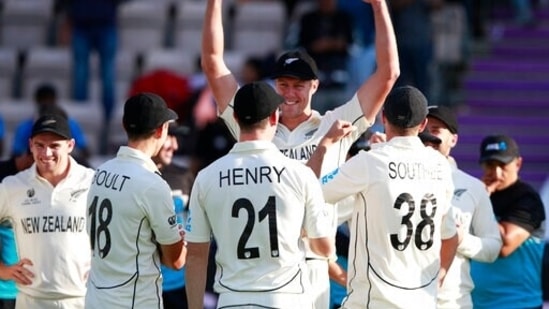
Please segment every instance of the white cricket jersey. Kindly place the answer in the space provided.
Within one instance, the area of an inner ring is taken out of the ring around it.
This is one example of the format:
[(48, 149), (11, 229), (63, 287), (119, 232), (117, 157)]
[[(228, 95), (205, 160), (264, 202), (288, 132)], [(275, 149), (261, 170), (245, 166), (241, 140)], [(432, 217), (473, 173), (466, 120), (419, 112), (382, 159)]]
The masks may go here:
[(485, 262), (492, 262), (498, 257), (502, 242), (490, 199), (483, 183), (478, 179), (460, 170), (455, 165), (452, 169), (452, 177), (455, 188), (452, 203), (455, 223), (464, 227), (465, 233), (462, 240), (457, 249), (456, 255), (446, 275), (443, 285), (438, 291), (438, 308), (456, 309), (473, 308), (471, 293), (474, 286), (470, 273), (470, 259)]
[[(349, 101), (331, 111), (326, 112), (324, 116), (313, 110), (311, 117), (292, 130), (279, 123), (277, 129), (273, 142), (282, 153), (287, 157), (306, 163), (316, 148), (321, 139), (325, 136), (335, 121), (340, 120), (351, 122), (357, 129), (347, 136), (341, 139), (339, 145), (334, 145), (328, 149), (323, 160), (320, 174), (322, 182), (326, 181), (327, 173), (332, 171), (345, 162), (348, 151), (353, 143), (371, 126), (363, 115), (363, 112), (356, 94)], [(222, 115), (220, 115), (226, 124), (233, 136), (238, 140), (239, 132), (239, 127), (233, 116), (233, 110), (234, 96)], [(335, 205), (333, 215), (332, 226), (334, 238), (337, 228), (337, 205)], [(306, 244), (307, 252), (307, 256), (311, 258), (321, 258), (308, 249), (308, 244)]]
[[(333, 123), (337, 120), (342, 120), (351, 122), (357, 129), (341, 140), (339, 145), (335, 145), (329, 148), (323, 161), (321, 172), (321, 176), (326, 175), (326, 173), (332, 171), (345, 162), (348, 151), (353, 143), (362, 134), (367, 130), (370, 125), (364, 116), (356, 93), (351, 100), (331, 111), (329, 111), (323, 116), (314, 110), (309, 119), (301, 124), (293, 130), (291, 130), (279, 123), (273, 142), (284, 155), (290, 158), (298, 160), (304, 163), (308, 161), (320, 141), (330, 129)], [(224, 120), (233, 136), (238, 140), (239, 132), (239, 128), (233, 116), (233, 110), (234, 96), (233, 99), (220, 117)]]
[(218, 248), (216, 256), (216, 278), (214, 288), (218, 293), (237, 292), (264, 292), (297, 294), (307, 290), (308, 281), (304, 266), (305, 256), (301, 235), (303, 229), (311, 238), (330, 237), (332, 233), (329, 223), (331, 219), (326, 211), (330, 206), (325, 204), (317, 178), (309, 168), (297, 161), (288, 159), (271, 142), (261, 141), (237, 142), (229, 153), (202, 170), (196, 178), (191, 193), (189, 218), (186, 227), (186, 240), (190, 242), (210, 242), (211, 236), (215, 237)]
[(88, 197), (88, 229), (92, 246), (92, 258), (90, 276), (86, 298), (86, 308), (161, 308), (162, 284), (158, 244), (169, 245), (178, 242), (181, 238), (178, 231), (170, 188), (160, 175), (154, 162), (146, 155), (138, 150), (122, 145), (114, 159), (107, 161), (96, 169)]
[(47, 299), (58, 299), (70, 297), (83, 297), (86, 292), (86, 283), (90, 266), (90, 247), (88, 235), (86, 231), (86, 199), (93, 174), (93, 170), (78, 164), (74, 159), (70, 158), (70, 165), (68, 175), (54, 187), (46, 180), (38, 175), (35, 164), (13, 176), (6, 177), (0, 185), (0, 218), (11, 218), (14, 229), (19, 258), (28, 258), (33, 262), (32, 266), (26, 266), (35, 276), (31, 285), (18, 285), (19, 292), (32, 297)]
[(449, 164), (441, 154), (429, 147), (425, 147), (418, 137), (395, 137), (386, 143), (374, 144), (369, 152), (362, 151), (345, 163), (328, 183), (323, 186), (323, 192), (327, 202), (334, 203), (352, 194), (360, 193), (352, 218), (348, 275), (348, 294), (341, 308), (434, 308), (436, 304), (437, 278), (440, 267), (440, 257), (441, 239), (446, 239), (455, 235), (456, 231), (454, 222), (450, 212), (453, 189)]

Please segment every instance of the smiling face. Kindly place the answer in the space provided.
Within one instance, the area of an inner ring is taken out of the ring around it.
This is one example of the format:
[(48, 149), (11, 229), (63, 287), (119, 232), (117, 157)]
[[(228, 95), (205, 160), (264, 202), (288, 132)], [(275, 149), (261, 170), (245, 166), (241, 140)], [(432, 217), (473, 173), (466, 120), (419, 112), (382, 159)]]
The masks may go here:
[(37, 167), (38, 174), (49, 180), (49, 176), (55, 176), (60, 175), (66, 172), (69, 165), (69, 156), (73, 149), (75, 144), (74, 139), (70, 139), (68, 140), (56, 134), (47, 132), (38, 134), (31, 138), (29, 143), (30, 149)]
[(458, 138), (457, 134), (452, 133), (445, 124), (445, 123), (434, 117), (428, 117), (428, 121), (426, 129), (431, 135), (438, 137), (442, 142), (438, 145), (432, 147), (436, 149), (445, 156), (449, 156), (451, 150), (457, 143)]
[(319, 80), (302, 80), (291, 77), (280, 77), (275, 80), (275, 88), (278, 94), (284, 97), (285, 101), (280, 107), (281, 113), (281, 123), (285, 124), (288, 120), (293, 121), (304, 121), (311, 115), (311, 98), (318, 88)]
[(177, 138), (172, 135), (168, 135), (162, 147), (156, 156), (153, 157), (153, 161), (160, 167), (166, 166), (171, 164), (174, 154), (179, 148)]

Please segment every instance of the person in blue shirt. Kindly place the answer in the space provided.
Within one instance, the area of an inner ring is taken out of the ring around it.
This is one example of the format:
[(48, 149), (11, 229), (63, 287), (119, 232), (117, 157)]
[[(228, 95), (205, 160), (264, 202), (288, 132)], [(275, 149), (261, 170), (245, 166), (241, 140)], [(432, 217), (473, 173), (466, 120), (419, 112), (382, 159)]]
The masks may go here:
[(90, 154), (85, 136), (83, 131), (78, 123), (75, 119), (69, 117), (66, 113), (57, 103), (57, 92), (55, 88), (48, 84), (43, 84), (38, 86), (34, 94), (34, 100), (36, 108), (36, 116), (22, 121), (16, 126), (11, 155), (16, 157), (28, 152), (29, 146), (29, 138), (31, 134), (32, 127), (34, 122), (38, 116), (46, 112), (62, 113), (66, 117), (68, 117), (71, 133), (75, 141), (75, 151), (73, 151), (73, 157), (80, 163), (84, 165), (89, 166), (87, 162)]
[[(6, 276), (10, 270), (8, 266), (12, 265), (18, 262), (19, 260), (17, 253), (14, 235), (13, 228), (9, 220), (0, 222), (0, 309), (15, 309), (15, 302), (18, 291), (14, 280), (7, 280), (11, 276)], [(29, 168), (34, 161), (31, 154), (24, 154), (16, 158), (15, 157), (0, 162), (0, 182), (7, 176), (13, 175), (22, 170)]]
[[(187, 203), (194, 180), (194, 176), (189, 169), (177, 163), (173, 162), (173, 156), (179, 148), (178, 139), (188, 133), (189, 129), (185, 127), (172, 123), (168, 130), (168, 136), (164, 144), (156, 156), (155, 155), (152, 159), (156, 164), (162, 176), (170, 186), (174, 202), (174, 207), (177, 218), (179, 224), (184, 224), (188, 211)], [(162, 286), (163, 292), (162, 296), (163, 300), (164, 309), (188, 309), (185, 287), (185, 267), (177, 271), (161, 265), (161, 270), (163, 278)]]
[[(13, 230), (13, 228), (10, 222), (6, 220), (0, 223), (0, 269), (18, 262), (19, 260), (17, 254)], [(15, 281), (0, 277), (0, 309), (11, 309), (15, 308), (15, 301), (17, 293), (17, 290)]]

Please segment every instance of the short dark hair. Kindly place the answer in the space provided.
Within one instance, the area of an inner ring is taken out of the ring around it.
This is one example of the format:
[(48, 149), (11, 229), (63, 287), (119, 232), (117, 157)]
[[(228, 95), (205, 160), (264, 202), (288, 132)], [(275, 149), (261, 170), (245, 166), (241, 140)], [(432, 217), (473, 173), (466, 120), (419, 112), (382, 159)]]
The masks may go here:
[(45, 99), (49, 99), (56, 98), (57, 94), (57, 92), (54, 86), (50, 84), (46, 83), (42, 84), (40, 84), (36, 89), (34, 93), (34, 99), (36, 102), (40, 102)]

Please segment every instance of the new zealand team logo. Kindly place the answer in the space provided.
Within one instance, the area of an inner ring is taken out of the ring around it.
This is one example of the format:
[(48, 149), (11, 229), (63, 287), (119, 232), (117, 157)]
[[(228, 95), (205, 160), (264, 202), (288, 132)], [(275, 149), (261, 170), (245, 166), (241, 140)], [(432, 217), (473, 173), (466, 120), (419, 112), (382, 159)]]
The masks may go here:
[(87, 189), (81, 189), (74, 191), (70, 193), (70, 201), (74, 202), (78, 200), (77, 199), (82, 193), (86, 192)]
[(32, 188), (31, 188), (27, 190), (27, 197), (30, 198), (34, 197), (35, 193), (35, 190)]
[(454, 193), (454, 197), (458, 198), (462, 196), (461, 195), (467, 191), (467, 189), (463, 188), (461, 189), (457, 188), (459, 189), (455, 189)]

